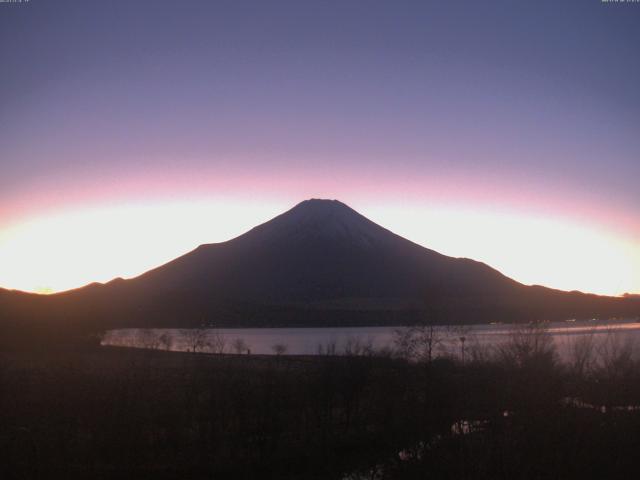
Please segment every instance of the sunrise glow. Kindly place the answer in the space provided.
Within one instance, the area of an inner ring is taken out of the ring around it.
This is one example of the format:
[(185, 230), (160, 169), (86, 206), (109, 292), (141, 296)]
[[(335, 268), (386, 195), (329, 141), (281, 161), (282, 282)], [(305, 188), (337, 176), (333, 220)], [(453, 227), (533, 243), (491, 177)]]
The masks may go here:
[[(48, 293), (142, 273), (205, 243), (225, 241), (309, 198), (337, 198), (383, 226), (441, 253), (480, 260), (522, 283), (605, 294), (640, 293), (640, 254), (638, 96), (637, 25), (628, 9), (592, 2), (573, 7), (540, 6), (541, 11), (473, 2), (410, 2), (400, 8), (385, 2), (308, 8), (301, 2), (259, 3), (248, 9), (234, 3), (192, 2), (183, 8), (169, 2), (133, 2), (121, 10), (108, 3), (23, 2), (3, 5), (0, 50), (5, 88), (0, 90), (0, 287)], [(536, 29), (544, 21), (544, 35)]]
[[(282, 200), (257, 203), (217, 199), (87, 208), (34, 219), (3, 230), (0, 236), (0, 286), (40, 293), (51, 293), (79, 287), (92, 282), (106, 282), (117, 277), (130, 278), (169, 261), (202, 244), (226, 241), (294, 206)], [(450, 256), (472, 258), (486, 263), (524, 284), (540, 284), (555, 288), (613, 295), (640, 291), (640, 251), (636, 242), (590, 225), (581, 225), (566, 219), (552, 219), (479, 208), (454, 208), (443, 205), (379, 205), (368, 200), (353, 205), (363, 214), (387, 228), (419, 244)]]

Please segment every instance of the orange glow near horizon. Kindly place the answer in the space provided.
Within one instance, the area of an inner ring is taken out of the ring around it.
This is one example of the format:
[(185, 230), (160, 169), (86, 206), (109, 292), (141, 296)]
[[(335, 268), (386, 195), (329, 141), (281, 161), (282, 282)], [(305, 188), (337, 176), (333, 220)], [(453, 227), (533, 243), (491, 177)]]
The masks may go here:
[[(88, 208), (37, 218), (0, 230), (0, 287), (42, 293), (51, 293), (79, 287), (95, 281), (105, 282), (117, 277), (130, 278), (162, 264), (203, 244), (226, 241), (279, 214), (292, 206), (290, 202), (235, 202), (216, 200), (148, 204)], [(350, 205), (375, 222), (417, 243), (446, 255), (472, 258), (486, 263), (521, 283), (610, 295), (640, 292), (640, 246), (634, 240), (594, 226), (512, 212), (499, 212), (488, 207), (471, 209), (415, 204), (411, 206), (369, 203)]]

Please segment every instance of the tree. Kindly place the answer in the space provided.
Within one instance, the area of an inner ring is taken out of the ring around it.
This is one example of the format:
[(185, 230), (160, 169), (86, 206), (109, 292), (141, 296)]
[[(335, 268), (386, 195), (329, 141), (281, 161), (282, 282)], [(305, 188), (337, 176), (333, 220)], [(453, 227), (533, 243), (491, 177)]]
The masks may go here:
[(187, 351), (194, 353), (204, 350), (209, 344), (207, 337), (207, 330), (204, 328), (196, 328), (192, 329), (186, 329), (182, 331), (183, 337), (187, 346)]
[(150, 329), (143, 329), (137, 331), (137, 342), (142, 348), (154, 350), (158, 349), (160, 346), (160, 338), (158, 334), (154, 330)]
[(214, 332), (209, 332), (208, 341), (207, 345), (212, 353), (220, 354), (224, 353), (226, 346), (227, 341), (225, 335), (216, 330), (212, 331)]
[(232, 343), (232, 347), (235, 352), (235, 353), (240, 354), (244, 353), (248, 351), (248, 347), (244, 339), (240, 338), (236, 338)]
[(349, 337), (346, 342), (344, 349), (344, 354), (347, 356), (369, 356), (373, 355), (374, 351), (373, 343), (373, 339), (369, 338), (365, 340), (358, 337)]
[(287, 345), (279, 343), (275, 344), (271, 347), (273, 352), (278, 356), (285, 354), (287, 351)]
[(568, 336), (567, 348), (569, 357), (568, 361), (571, 372), (577, 376), (581, 377), (588, 373), (592, 372), (596, 364), (595, 351), (595, 329), (587, 333)]
[(167, 332), (163, 332), (160, 336), (159, 339), (160, 344), (162, 348), (168, 351), (171, 350), (172, 345), (173, 343), (173, 339), (171, 335)]
[(326, 344), (318, 343), (317, 348), (317, 355), (335, 356), (337, 352), (337, 344), (335, 340), (329, 340)]
[(548, 333), (547, 329), (541, 324), (531, 324), (526, 326), (519, 326), (513, 329), (509, 335), (508, 340), (498, 347), (498, 352), (503, 361), (514, 366), (520, 367), (535, 366), (551, 366), (555, 365), (557, 358), (557, 353), (553, 339)]
[(442, 330), (432, 323), (425, 323), (402, 329), (397, 329), (394, 333), (394, 344), (399, 355), (410, 360), (425, 361), (430, 364), (435, 356), (436, 348), (441, 345), (445, 337)]

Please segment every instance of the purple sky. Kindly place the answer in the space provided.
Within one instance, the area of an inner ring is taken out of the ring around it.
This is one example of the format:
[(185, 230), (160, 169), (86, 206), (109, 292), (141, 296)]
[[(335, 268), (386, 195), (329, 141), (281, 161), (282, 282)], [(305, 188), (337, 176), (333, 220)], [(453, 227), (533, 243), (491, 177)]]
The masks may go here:
[(602, 3), (598, 0), (564, 1), (303, 1), (54, 1), (33, 0), (20, 4), (0, 4), (0, 230), (20, 222), (92, 204), (155, 202), (207, 197), (291, 203), (313, 196), (337, 198), (363, 206), (401, 200), (410, 206), (438, 204), (511, 209), (522, 213), (571, 219), (612, 233), (639, 246), (640, 230), (640, 4)]

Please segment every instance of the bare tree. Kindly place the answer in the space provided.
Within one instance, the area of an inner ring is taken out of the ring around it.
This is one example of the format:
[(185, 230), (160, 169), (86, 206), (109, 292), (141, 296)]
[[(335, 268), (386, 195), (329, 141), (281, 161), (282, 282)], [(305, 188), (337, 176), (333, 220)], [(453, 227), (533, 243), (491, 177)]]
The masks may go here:
[(346, 342), (344, 350), (344, 354), (347, 356), (369, 356), (374, 354), (373, 340), (369, 337), (365, 341), (358, 337), (349, 337)]
[(216, 330), (212, 332), (209, 332), (207, 345), (209, 349), (212, 353), (220, 354), (224, 353), (226, 346), (227, 340), (224, 334), (220, 333), (220, 332)]
[(317, 350), (318, 355), (335, 356), (337, 352), (337, 344), (335, 340), (329, 340), (324, 346), (322, 343), (318, 343)]
[(173, 339), (171, 335), (167, 332), (164, 332), (160, 335), (159, 340), (160, 344), (163, 349), (168, 351), (171, 350), (172, 345), (173, 343)]
[(418, 334), (419, 345), (421, 346), (422, 354), (422, 358), (426, 360), (429, 364), (433, 359), (436, 348), (441, 345), (444, 339), (441, 331), (433, 324), (428, 324), (419, 327)]
[(586, 334), (571, 335), (567, 346), (568, 354), (568, 366), (575, 375), (582, 376), (592, 371), (596, 363), (594, 330)]
[(240, 354), (244, 353), (248, 351), (248, 347), (244, 339), (240, 338), (236, 338), (232, 343), (232, 347), (235, 352), (235, 353)]
[(276, 344), (275, 344), (271, 347), (273, 352), (278, 356), (284, 355), (287, 351), (287, 345), (280, 343)]
[(596, 348), (597, 356), (597, 365), (593, 372), (596, 380), (602, 388), (600, 399), (603, 411), (610, 411), (615, 405), (632, 405), (637, 404), (638, 395), (634, 393), (634, 386), (638, 384), (638, 364), (636, 360), (636, 337), (620, 330), (610, 329), (605, 334), (599, 335)]
[(610, 328), (596, 347), (598, 367), (608, 378), (613, 378), (624, 374), (633, 368), (636, 346), (635, 337), (627, 334), (623, 331), (619, 332)]
[(417, 345), (417, 337), (413, 328), (408, 327), (406, 328), (399, 328), (394, 330), (393, 335), (393, 344), (397, 355), (402, 358), (409, 359), (413, 359), (416, 357)]
[(192, 329), (188, 329), (182, 330), (182, 334), (187, 346), (187, 351), (194, 353), (204, 350), (205, 348), (209, 346), (209, 342), (207, 340), (207, 330), (203, 328), (196, 328)]
[(553, 339), (548, 333), (546, 328), (541, 324), (532, 324), (524, 326), (519, 326), (513, 329), (506, 342), (498, 346), (498, 353), (502, 360), (510, 364), (520, 367), (535, 364), (541, 365), (544, 363), (551, 365), (555, 364), (557, 360), (557, 353)]
[(394, 344), (399, 355), (410, 360), (426, 361), (427, 363), (431, 363), (435, 355), (437, 347), (441, 345), (445, 338), (443, 331), (433, 324), (429, 323), (425, 323), (419, 325), (395, 330), (394, 335)]
[(154, 350), (158, 349), (160, 346), (160, 339), (158, 334), (154, 330), (150, 329), (142, 329), (137, 331), (137, 342), (142, 348)]
[(473, 335), (469, 335), (467, 339), (467, 343), (465, 347), (466, 359), (474, 363), (488, 363), (493, 357), (494, 352), (492, 346), (479, 340), (478, 336)]

